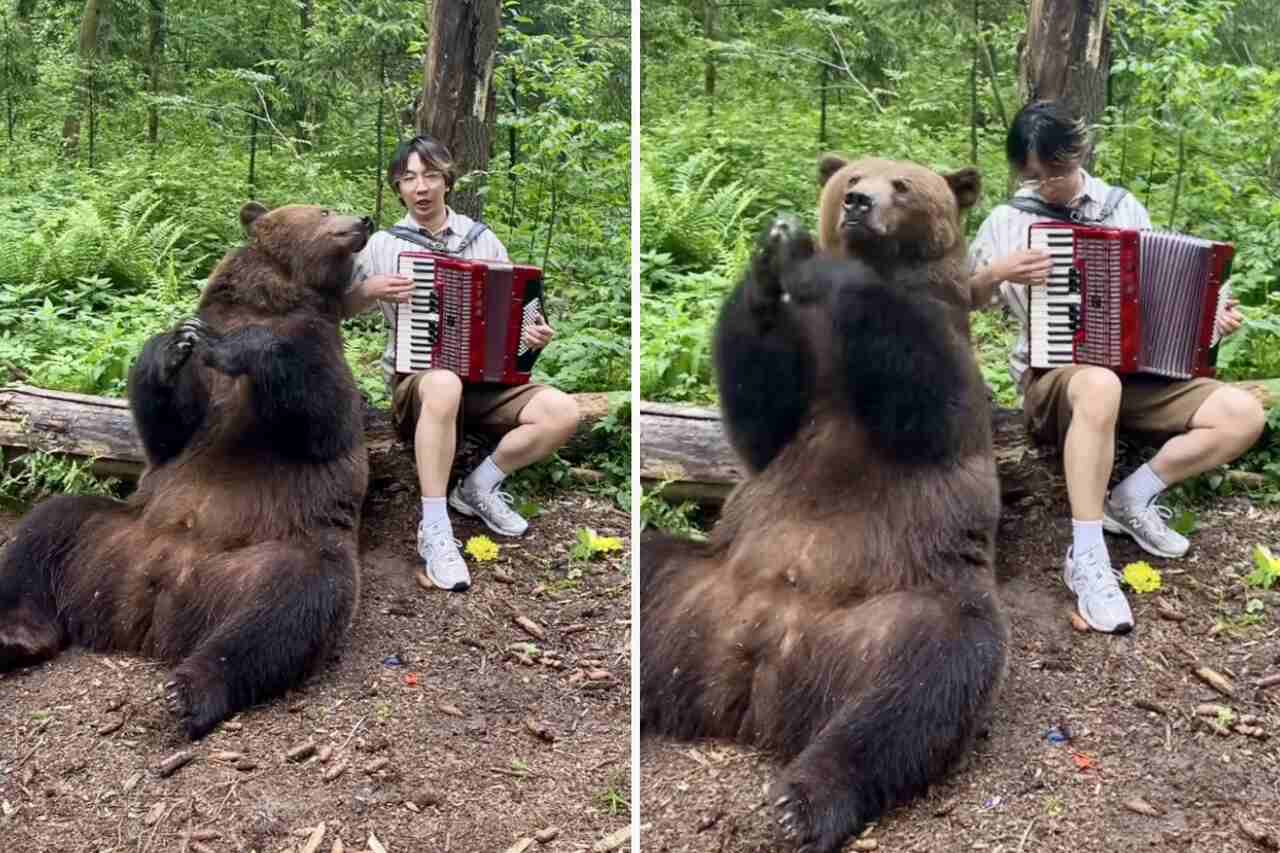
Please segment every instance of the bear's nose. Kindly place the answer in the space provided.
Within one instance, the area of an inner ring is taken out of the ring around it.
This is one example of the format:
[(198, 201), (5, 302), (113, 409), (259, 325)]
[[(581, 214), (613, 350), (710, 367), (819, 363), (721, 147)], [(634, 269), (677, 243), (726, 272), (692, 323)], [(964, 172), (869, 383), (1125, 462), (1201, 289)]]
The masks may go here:
[(858, 191), (850, 190), (845, 194), (844, 201), (844, 205), (846, 208), (864, 212), (871, 209), (875, 203), (874, 198), (867, 194)]
[(372, 232), (374, 228), (374, 223), (371, 217), (365, 216), (360, 219), (361, 224), (365, 227), (366, 231)]

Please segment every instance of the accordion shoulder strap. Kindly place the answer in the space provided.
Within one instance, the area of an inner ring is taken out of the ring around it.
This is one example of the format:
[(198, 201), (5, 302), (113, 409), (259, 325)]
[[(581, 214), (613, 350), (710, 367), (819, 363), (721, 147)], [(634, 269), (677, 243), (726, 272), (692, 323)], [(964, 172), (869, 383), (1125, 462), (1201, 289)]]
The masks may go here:
[(1077, 209), (1051, 204), (1025, 196), (1017, 196), (1010, 199), (1005, 203), (1016, 209), (1057, 220), (1088, 225), (1100, 225), (1108, 220), (1128, 192), (1121, 187), (1111, 187), (1098, 217), (1086, 217)]
[(453, 255), (462, 254), (484, 231), (488, 230), (488, 226), (482, 222), (476, 221), (471, 227), (457, 248), (450, 250), (444, 242), (431, 238), (419, 231), (400, 226), (394, 226), (387, 229), (387, 233), (437, 253)]

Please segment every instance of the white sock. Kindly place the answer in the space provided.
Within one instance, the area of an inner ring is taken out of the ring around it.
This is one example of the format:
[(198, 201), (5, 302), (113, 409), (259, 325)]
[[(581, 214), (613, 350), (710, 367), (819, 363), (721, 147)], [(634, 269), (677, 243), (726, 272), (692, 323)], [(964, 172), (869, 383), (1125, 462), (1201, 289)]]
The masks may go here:
[(1111, 491), (1112, 502), (1121, 506), (1134, 506), (1145, 507), (1168, 486), (1154, 473), (1149, 464), (1144, 464), (1126, 478)]
[(439, 522), (443, 522), (451, 527), (447, 510), (447, 501), (445, 497), (422, 497), (423, 524), (428, 527)]
[(1080, 521), (1072, 518), (1073, 538), (1073, 556), (1084, 553), (1090, 549), (1099, 546), (1105, 548), (1105, 542), (1103, 536), (1102, 520), (1090, 521)]
[(507, 475), (496, 464), (492, 455), (488, 455), (480, 464), (467, 478), (472, 488), (481, 494), (485, 494), (496, 489)]

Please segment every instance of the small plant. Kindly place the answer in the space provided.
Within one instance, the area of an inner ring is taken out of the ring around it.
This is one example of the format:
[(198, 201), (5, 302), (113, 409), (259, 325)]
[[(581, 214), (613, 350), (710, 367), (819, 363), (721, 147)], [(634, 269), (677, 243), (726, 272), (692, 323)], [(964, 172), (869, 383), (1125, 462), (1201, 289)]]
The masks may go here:
[(91, 470), (93, 460), (80, 460), (67, 456), (39, 451), (32, 451), (7, 462), (0, 478), (0, 498), (12, 504), (25, 505), (37, 502), (53, 494), (68, 494), (114, 496), (122, 484), (117, 478), (98, 478)]
[(1255, 568), (1245, 579), (1246, 585), (1251, 588), (1266, 590), (1271, 589), (1280, 577), (1280, 560), (1273, 556), (1267, 547), (1260, 544), (1255, 546), (1252, 553)]
[(611, 817), (630, 813), (630, 803), (623, 791), (627, 790), (626, 779), (619, 774), (614, 777), (606, 788), (596, 796), (597, 805)]
[(577, 540), (570, 554), (572, 560), (579, 562), (586, 562), (600, 555), (622, 550), (622, 541), (617, 537), (608, 537), (600, 536), (591, 528), (580, 528), (577, 532)]

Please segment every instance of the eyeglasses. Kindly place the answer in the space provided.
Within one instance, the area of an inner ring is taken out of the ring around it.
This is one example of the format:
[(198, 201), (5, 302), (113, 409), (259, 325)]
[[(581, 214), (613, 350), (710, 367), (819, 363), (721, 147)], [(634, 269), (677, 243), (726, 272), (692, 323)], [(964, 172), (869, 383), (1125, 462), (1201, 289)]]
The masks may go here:
[(398, 185), (405, 188), (416, 186), (420, 181), (424, 183), (428, 186), (435, 186), (445, 182), (445, 177), (444, 173), (437, 171), (433, 171), (420, 174), (409, 172), (403, 173), (397, 180)]
[(1076, 170), (1073, 170), (1064, 174), (1049, 176), (1041, 178), (1030, 178), (1019, 180), (1019, 186), (1024, 189), (1029, 189), (1033, 190), (1056, 186), (1075, 177)]

